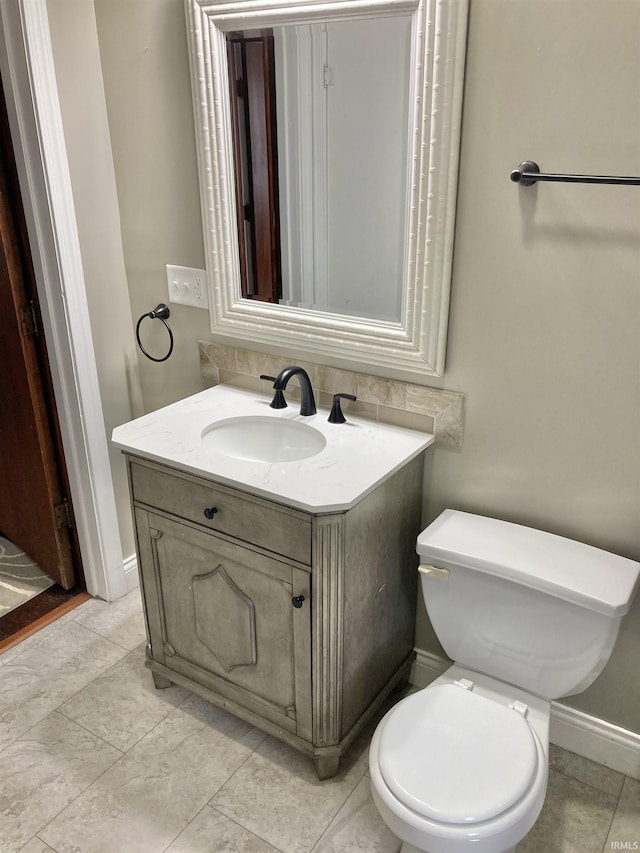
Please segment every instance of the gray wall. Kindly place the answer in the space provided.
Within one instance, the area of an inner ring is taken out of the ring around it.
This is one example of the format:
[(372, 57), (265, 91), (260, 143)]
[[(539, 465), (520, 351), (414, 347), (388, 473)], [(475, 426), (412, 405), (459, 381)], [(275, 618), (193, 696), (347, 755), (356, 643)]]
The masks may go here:
[[(182, 0), (95, 0), (102, 66), (118, 192), (125, 261), (133, 320), (168, 299), (165, 264), (204, 268), (204, 255), (184, 6)], [(139, 355), (139, 370), (145, 409), (152, 410), (201, 389), (197, 340), (209, 336), (209, 316), (203, 309), (171, 305), (171, 322), (176, 346), (169, 362), (157, 364)], [(167, 335), (160, 323), (144, 323), (145, 343), (151, 353), (163, 354)]]
[[(433, 455), (425, 489), (428, 519), (450, 506), (526, 523), (638, 559), (640, 555), (640, 194), (637, 189), (544, 183), (525, 190), (509, 182), (508, 174), (522, 159), (535, 159), (545, 171), (640, 175), (640, 62), (640, 4), (632, 2), (472, 0), (465, 90), (459, 197), (445, 385), (467, 394), (464, 448), (460, 454), (442, 449)], [(588, 691), (565, 702), (585, 711), (640, 732), (640, 595), (607, 669)], [(438, 649), (422, 617), (416, 634), (419, 647)]]
[[(425, 479), (425, 521), (448, 505), (527, 523), (633, 557), (640, 558), (640, 323), (640, 192), (634, 189), (547, 185), (524, 191), (509, 182), (508, 174), (523, 158), (537, 159), (545, 170), (640, 174), (640, 113), (636, 96), (640, 88), (640, 4), (631, 0), (472, 0), (447, 371), (440, 385), (467, 394), (465, 443), (461, 452), (437, 448), (430, 457)], [(96, 15), (133, 318), (165, 298), (164, 264), (203, 265), (203, 253), (183, 7), (182, 0), (95, 0)], [(640, 683), (639, 602), (626, 624), (609, 666), (593, 687), (569, 704), (640, 733)], [(177, 352), (165, 366), (139, 362), (145, 409), (152, 409), (200, 388), (196, 340), (209, 335), (206, 315), (196, 309), (174, 308)], [(434, 652), (439, 648), (421, 611), (416, 644)]]

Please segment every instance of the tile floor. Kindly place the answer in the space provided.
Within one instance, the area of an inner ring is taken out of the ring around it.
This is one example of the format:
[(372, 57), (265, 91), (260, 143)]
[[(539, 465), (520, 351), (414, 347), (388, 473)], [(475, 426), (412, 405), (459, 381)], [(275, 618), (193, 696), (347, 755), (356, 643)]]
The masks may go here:
[[(0, 853), (243, 853), (397, 853), (401, 844), (383, 825), (370, 798), (367, 768), (367, 734), (348, 752), (338, 777), (321, 783), (316, 779), (311, 761), (261, 732), (179, 687), (157, 692), (144, 665), (144, 631), (138, 591), (113, 604), (92, 600), (0, 656)], [(597, 853), (640, 848), (640, 782), (553, 747), (547, 800), (536, 827), (518, 847), (518, 853)]]

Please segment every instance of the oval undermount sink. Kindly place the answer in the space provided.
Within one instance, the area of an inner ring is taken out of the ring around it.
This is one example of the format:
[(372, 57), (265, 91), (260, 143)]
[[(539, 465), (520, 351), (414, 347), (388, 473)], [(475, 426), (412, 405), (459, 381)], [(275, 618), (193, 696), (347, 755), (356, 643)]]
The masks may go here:
[(217, 452), (237, 459), (270, 463), (295, 461), (315, 456), (326, 447), (326, 439), (319, 431), (304, 423), (280, 418), (264, 416), (247, 416), (222, 420), (214, 423), (205, 428), (202, 433), (202, 440), (211, 445)]

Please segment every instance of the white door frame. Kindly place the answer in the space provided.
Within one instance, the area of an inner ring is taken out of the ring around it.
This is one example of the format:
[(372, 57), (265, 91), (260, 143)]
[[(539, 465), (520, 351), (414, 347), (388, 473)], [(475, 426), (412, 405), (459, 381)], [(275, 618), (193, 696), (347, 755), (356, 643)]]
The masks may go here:
[(0, 5), (0, 67), (15, 153), (63, 444), (87, 589), (93, 595), (111, 601), (127, 591), (105, 427), (87, 301), (78, 233), (51, 46), (46, 0), (4, 0)]

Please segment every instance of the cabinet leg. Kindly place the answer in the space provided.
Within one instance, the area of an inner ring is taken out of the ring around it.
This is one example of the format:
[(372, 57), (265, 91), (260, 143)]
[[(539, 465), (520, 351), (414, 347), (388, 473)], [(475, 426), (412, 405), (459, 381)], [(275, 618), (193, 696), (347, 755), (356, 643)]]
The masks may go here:
[(164, 689), (168, 688), (172, 686), (172, 682), (166, 677), (155, 672), (152, 672), (152, 675), (156, 689)]
[(329, 756), (317, 757), (313, 759), (317, 776), (321, 780), (329, 779), (336, 775), (338, 769), (340, 757), (339, 755), (333, 755)]

